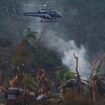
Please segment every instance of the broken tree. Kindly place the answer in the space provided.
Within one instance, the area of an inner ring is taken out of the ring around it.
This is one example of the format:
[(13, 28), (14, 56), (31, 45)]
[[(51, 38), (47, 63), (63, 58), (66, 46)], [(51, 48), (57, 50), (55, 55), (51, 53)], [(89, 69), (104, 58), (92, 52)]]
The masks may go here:
[(76, 61), (76, 66), (75, 70), (77, 74), (77, 79), (79, 83), (80, 91), (80, 95), (83, 95), (83, 89), (80, 76), (78, 69), (78, 63), (79, 57), (76, 56), (74, 52), (74, 57)]

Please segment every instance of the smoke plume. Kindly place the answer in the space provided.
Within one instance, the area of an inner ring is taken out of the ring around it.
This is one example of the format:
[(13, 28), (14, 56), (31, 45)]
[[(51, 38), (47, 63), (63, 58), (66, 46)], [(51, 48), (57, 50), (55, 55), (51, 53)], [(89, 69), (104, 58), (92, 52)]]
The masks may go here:
[[(77, 47), (76, 42), (73, 40), (67, 40), (67, 39), (66, 35), (67, 36), (71, 34), (72, 34), (74, 33), (69, 33), (65, 32), (65, 29), (62, 25), (61, 27), (62, 21), (63, 20), (58, 20), (58, 22), (54, 23), (41, 23), (39, 19), (39, 18), (34, 17), (30, 17), (28, 18), (32, 21), (29, 23), (29, 27), (34, 31), (38, 32), (41, 37), (41, 43), (43, 43), (43, 45), (52, 50), (56, 52), (61, 58), (62, 64), (66, 66), (70, 69), (75, 70), (75, 63), (76, 65), (75, 59), (73, 55), (75, 53), (79, 58), (79, 69), (78, 67), (80, 74), (81, 75), (85, 75), (86, 78), (86, 75), (90, 73), (90, 65), (88, 61), (88, 57), (87, 52), (84, 46), (82, 45), (79, 46), (81, 47)], [(31, 11), (35, 10), (35, 7), (28, 8), (24, 7), (25, 11)], [(73, 16), (71, 16), (72, 19), (75, 13), (76, 16), (76, 11), (72, 10), (74, 11), (71, 10), (73, 14)], [(34, 4), (30, 2), (29, 4), (28, 2), (28, 5), (32, 5)], [(63, 11), (60, 11), (61, 14), (63, 14)], [(26, 3), (25, 5), (27, 5)]]
[(80, 47), (77, 47), (75, 42), (74, 40), (70, 40), (66, 41), (66, 40), (58, 36), (59, 35), (56, 35), (60, 33), (55, 33), (57, 32), (47, 30), (44, 37), (45, 44), (47, 47), (48, 48), (53, 50), (57, 52), (61, 57), (61, 58), (63, 65), (67, 66), (68, 68), (74, 71), (75, 70), (76, 62), (73, 54), (75, 53), (77, 57), (78, 55), (79, 59), (79, 63), (78, 61), (79, 65), (78, 69), (79, 71), (81, 76), (85, 76), (85, 78), (87, 74), (88, 76), (90, 72), (90, 64), (88, 60), (88, 55), (86, 50), (82, 44)]

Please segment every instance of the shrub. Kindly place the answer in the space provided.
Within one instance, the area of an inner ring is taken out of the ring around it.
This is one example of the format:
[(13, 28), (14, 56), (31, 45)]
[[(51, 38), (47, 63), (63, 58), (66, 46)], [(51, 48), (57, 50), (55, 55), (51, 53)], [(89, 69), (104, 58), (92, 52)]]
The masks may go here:
[(72, 91), (73, 92), (68, 92), (64, 93), (64, 100), (67, 101), (74, 101), (77, 95), (76, 93)]

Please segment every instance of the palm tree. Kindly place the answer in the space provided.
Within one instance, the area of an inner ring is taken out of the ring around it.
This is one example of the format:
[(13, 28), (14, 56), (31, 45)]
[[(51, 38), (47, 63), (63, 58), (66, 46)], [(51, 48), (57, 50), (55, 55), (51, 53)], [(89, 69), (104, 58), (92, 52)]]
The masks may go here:
[[(60, 67), (58, 69), (57, 67), (56, 73), (56, 77), (57, 81), (55, 82), (59, 83), (60, 95), (63, 99), (64, 97), (64, 95), (67, 89), (68, 88), (72, 88), (72, 86), (71, 79), (75, 77), (75, 73), (70, 70), (65, 70)], [(69, 84), (69, 85), (68, 86), (68, 84)], [(73, 85), (74, 87), (74, 84)]]

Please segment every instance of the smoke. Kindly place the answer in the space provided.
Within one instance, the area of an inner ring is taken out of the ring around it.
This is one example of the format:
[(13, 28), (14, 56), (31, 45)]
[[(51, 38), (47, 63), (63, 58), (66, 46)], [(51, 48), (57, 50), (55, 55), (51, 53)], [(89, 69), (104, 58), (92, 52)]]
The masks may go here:
[(70, 46), (68, 50), (65, 51), (64, 49), (64, 57), (63, 55), (62, 60), (63, 64), (70, 68), (74, 70), (74, 69), (76, 65), (75, 66), (76, 63), (74, 62), (76, 62), (74, 58), (73, 53), (77, 54), (75, 55), (79, 57), (79, 61), (78, 64), (79, 62), (79, 67), (78, 68), (81, 75), (85, 75), (84, 74), (86, 75), (84, 76), (89, 75), (90, 71), (90, 65), (87, 59), (86, 54), (87, 56), (86, 49), (82, 46), (79, 48), (76, 46), (74, 41), (69, 41), (69, 42), (65, 44), (68, 44)]
[[(62, 21), (63, 20), (58, 20), (58, 22), (54, 23), (41, 23), (39, 18), (33, 17), (26, 17), (28, 18), (32, 21), (29, 23), (29, 27), (34, 31), (38, 32), (41, 37), (41, 43), (46, 47), (56, 52), (61, 58), (62, 64), (66, 66), (70, 69), (75, 70), (75, 66), (76, 62), (74, 57), (73, 54), (75, 53), (79, 58), (79, 69), (78, 67), (80, 74), (81, 75), (82, 75), (86, 77), (90, 72), (90, 65), (88, 59), (88, 55), (86, 50), (84, 46), (82, 45), (79, 46), (81, 47), (77, 47), (76, 42), (73, 40), (67, 40), (67, 36), (71, 35), (71, 37), (73, 33), (69, 33), (65, 32), (66, 28), (64, 28), (64, 26), (60, 26), (64, 23), (61, 23), (65, 21), (64, 20)], [(36, 7), (30, 7), (26, 8), (25, 6), (25, 11), (33, 11), (38, 10), (34, 8)], [(73, 19), (73, 17), (75, 17), (77, 15), (76, 10), (75, 12), (73, 8), (72, 11), (71, 9), (73, 15), (70, 16), (72, 20), (70, 20), (70, 23)], [(28, 1), (28, 5), (33, 5), (30, 1), (30, 4)], [(61, 11), (61, 14), (63, 14), (63, 11)], [(25, 5), (27, 5), (26, 3)], [(65, 25), (67, 23), (64, 24)]]
[(52, 50), (57, 52), (61, 57), (62, 64), (66, 66), (71, 70), (75, 71), (76, 62), (74, 56), (74, 52), (75, 54), (75, 55), (79, 57), (79, 63), (78, 61), (79, 65), (78, 69), (79, 71), (81, 76), (86, 77), (90, 74), (90, 64), (88, 60), (88, 55), (86, 50), (82, 44), (80, 47), (77, 47), (75, 41), (73, 40), (68, 40), (68, 41), (58, 36), (59, 33), (53, 32), (55, 31), (47, 30), (46, 29), (46, 33), (42, 33), (44, 34), (44, 39), (42, 40), (46, 41), (44, 43), (47, 48), (52, 49)]

